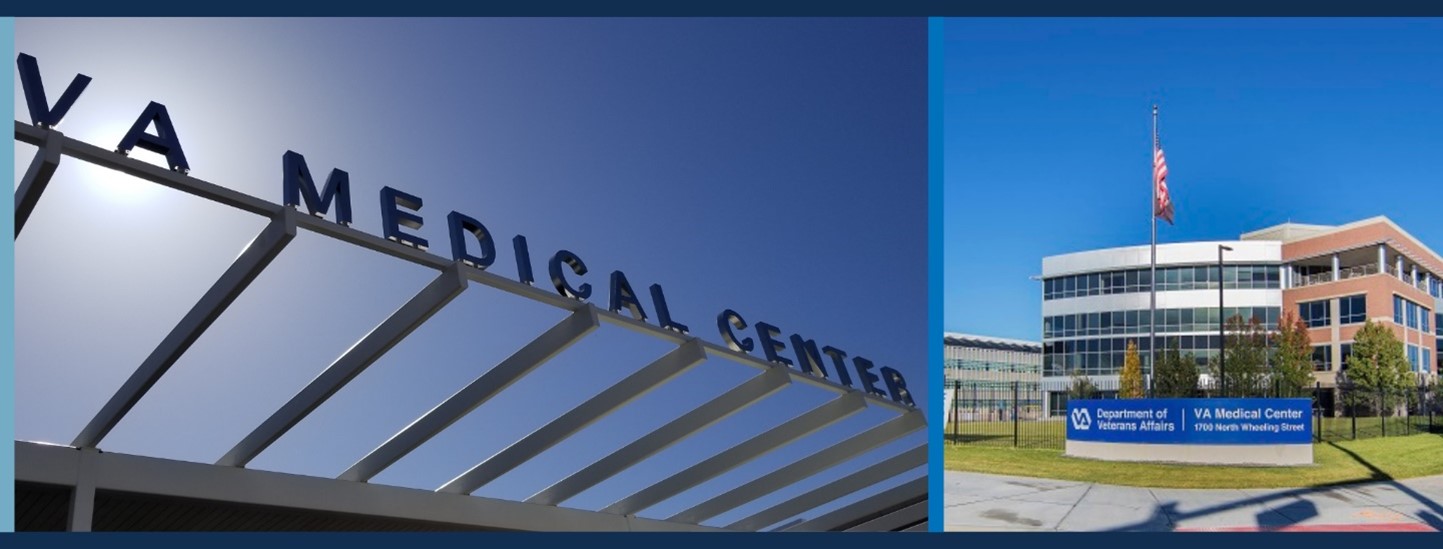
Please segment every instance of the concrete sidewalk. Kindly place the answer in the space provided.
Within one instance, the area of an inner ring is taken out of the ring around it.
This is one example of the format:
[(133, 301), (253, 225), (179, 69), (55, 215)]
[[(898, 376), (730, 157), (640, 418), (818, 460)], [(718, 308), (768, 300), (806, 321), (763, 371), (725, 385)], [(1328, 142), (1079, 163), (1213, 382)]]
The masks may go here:
[(1443, 531), (1443, 476), (1349, 485), (1329, 488), (1264, 489), (1152, 489), (1033, 478), (947, 471), (945, 475), (944, 529), (948, 531), (993, 531), (1012, 530), (1057, 531), (1247, 531), (1257, 530), (1312, 531)]

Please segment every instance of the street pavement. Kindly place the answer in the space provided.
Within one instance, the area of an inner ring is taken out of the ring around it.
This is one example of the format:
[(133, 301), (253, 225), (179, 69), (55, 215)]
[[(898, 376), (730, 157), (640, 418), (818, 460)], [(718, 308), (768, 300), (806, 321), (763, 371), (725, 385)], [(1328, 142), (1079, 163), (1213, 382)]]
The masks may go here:
[(1318, 488), (1274, 489), (1165, 489), (1128, 487), (1034, 478), (945, 471), (944, 529), (948, 531), (1419, 531), (1443, 531), (1443, 476)]

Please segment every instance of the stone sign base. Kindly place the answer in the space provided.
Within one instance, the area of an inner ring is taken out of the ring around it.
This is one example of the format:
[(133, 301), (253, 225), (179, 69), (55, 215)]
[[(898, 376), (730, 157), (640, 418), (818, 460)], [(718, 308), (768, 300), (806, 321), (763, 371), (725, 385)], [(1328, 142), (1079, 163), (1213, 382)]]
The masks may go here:
[(1154, 444), (1097, 442), (1066, 440), (1065, 454), (1069, 456), (1111, 461), (1158, 462), (1222, 465), (1289, 466), (1313, 465), (1313, 444), (1245, 445), (1177, 444)]

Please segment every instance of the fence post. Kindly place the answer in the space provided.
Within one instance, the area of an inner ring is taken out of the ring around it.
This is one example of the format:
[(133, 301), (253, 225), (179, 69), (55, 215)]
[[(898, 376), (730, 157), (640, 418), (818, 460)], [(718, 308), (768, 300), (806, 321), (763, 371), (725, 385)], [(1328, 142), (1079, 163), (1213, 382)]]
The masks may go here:
[(1018, 410), (1019, 412), (1019, 381), (1012, 381), (1013, 395), (1013, 422), (1014, 448), (1018, 447), (1019, 439), (1019, 428), (1020, 424)]
[(1349, 405), (1348, 407), (1351, 418), (1351, 440), (1357, 440), (1357, 427), (1356, 402), (1356, 398), (1351, 395), (1352, 391), (1348, 389)]
[(953, 445), (960, 443), (960, 402), (962, 383), (960, 378), (954, 381), (953, 405), (951, 421), (953, 422)]
[(1381, 436), (1386, 438), (1386, 417), (1383, 410), (1385, 406), (1383, 389), (1379, 386), (1378, 393), (1378, 404), (1377, 409), (1379, 414), (1381, 431)]

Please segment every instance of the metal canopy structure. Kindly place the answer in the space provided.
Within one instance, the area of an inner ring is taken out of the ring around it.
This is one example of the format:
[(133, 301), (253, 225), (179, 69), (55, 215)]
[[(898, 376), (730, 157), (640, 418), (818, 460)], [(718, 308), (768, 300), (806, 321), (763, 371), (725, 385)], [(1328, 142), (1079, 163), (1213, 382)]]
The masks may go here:
[[(16, 238), (66, 156), (270, 219), (268, 223), (66, 447), (17, 442), (16, 481), (71, 487), (67, 529), (91, 530), (97, 490), (311, 510), (475, 528), (533, 530), (653, 530), (710, 529), (701, 524), (927, 427), (922, 411), (688, 335), (637, 320), (342, 225), (70, 138), (53, 129), (15, 122), (15, 140), (40, 147), (16, 191)], [(212, 465), (99, 452), (106, 436), (286, 247), (302, 229), (436, 270), (436, 278), (360, 339)], [(568, 315), (356, 461), (336, 479), (248, 470), (244, 467), (474, 283), (566, 311)], [(670, 351), (432, 491), (369, 484), (373, 478), (554, 357), (594, 332), (604, 322), (668, 343)], [(507, 501), (469, 495), (711, 357), (757, 369), (755, 376), (523, 500)], [(926, 465), (925, 443), (724, 526), (728, 530), (926, 530), (926, 474), (811, 519), (796, 519), (804, 513)], [(564, 502), (794, 383), (802, 383), (835, 393), (833, 399), (594, 512), (560, 507)], [(871, 407), (895, 414), (889, 420), (662, 520), (638, 518), (635, 514)]]

